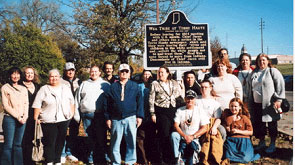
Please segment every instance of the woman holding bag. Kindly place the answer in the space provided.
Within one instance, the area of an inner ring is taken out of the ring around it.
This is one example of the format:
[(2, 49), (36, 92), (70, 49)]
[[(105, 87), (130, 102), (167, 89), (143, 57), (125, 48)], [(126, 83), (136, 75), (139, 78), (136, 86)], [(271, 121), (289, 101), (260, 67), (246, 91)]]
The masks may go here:
[(275, 113), (281, 109), (281, 103), (283, 98), (285, 98), (285, 85), (283, 77), (281, 73), (277, 69), (272, 67), (270, 58), (265, 54), (259, 54), (256, 60), (256, 68), (252, 73), (250, 77), (249, 86), (249, 106), (251, 117), (252, 123), (255, 127), (254, 128), (254, 135), (261, 140), (258, 145), (255, 149), (260, 150), (265, 148), (265, 136), (267, 133), (267, 129), (266, 124), (268, 124), (268, 130), (271, 141), (270, 146), (264, 150), (267, 153), (272, 153), (276, 151), (275, 144), (276, 138), (278, 133), (277, 128), (277, 120), (279, 120), (279, 113)]
[(60, 83), (60, 74), (57, 69), (53, 69), (49, 71), (49, 84), (41, 87), (37, 94), (32, 106), (34, 109), (34, 119), (39, 123), (41, 123), (43, 134), (42, 142), (44, 145), (44, 154), (45, 162), (49, 165), (56, 164), (60, 164), (61, 158), (61, 153), (64, 145), (67, 132), (67, 128), (69, 124), (70, 120), (74, 114), (74, 99), (71, 90), (66, 86)]
[(23, 69), (24, 73), (24, 78), (21, 84), (25, 87), (26, 87), (28, 91), (29, 107), (28, 118), (24, 134), (22, 143), (23, 149), (23, 155), (24, 165), (29, 165), (33, 164), (32, 157), (31, 159), (33, 145), (32, 141), (34, 137), (34, 128), (35, 122), (33, 117), (34, 115), (34, 109), (31, 107), (38, 91), (40, 88), (39, 82), (40, 83), (38, 74), (36, 70), (36, 69), (31, 66), (28, 66)]

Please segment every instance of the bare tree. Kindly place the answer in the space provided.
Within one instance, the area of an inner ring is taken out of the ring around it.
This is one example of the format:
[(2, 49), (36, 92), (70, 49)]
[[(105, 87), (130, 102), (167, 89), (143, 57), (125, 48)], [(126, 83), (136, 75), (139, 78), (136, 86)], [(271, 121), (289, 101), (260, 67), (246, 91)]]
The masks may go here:
[(19, 18), (21, 19), (23, 24), (31, 23), (32, 24), (41, 29), (42, 29), (43, 33), (48, 33), (46, 32), (52, 31), (57, 28), (65, 28), (68, 22), (64, 18), (64, 16), (60, 9), (59, 5), (53, 1), (49, 2), (44, 2), (40, 0), (21, 0), (20, 3), (16, 4), (7, 4), (0, 8), (0, 21), (10, 21), (14, 19), (15, 18)]
[[(74, 28), (71, 29), (71, 33), (74, 38), (89, 51), (89, 58), (96, 59), (102, 59), (108, 56), (116, 56), (115, 60), (127, 64), (129, 56), (141, 56), (144, 48), (144, 25), (156, 22), (156, 1), (152, 0), (96, 0), (90, 1), (84, 0), (80, 0), (72, 3), (75, 9), (75, 16)], [(163, 20), (172, 9), (177, 9), (181, 3), (176, 3), (170, 0), (160, 0), (160, 18)]]

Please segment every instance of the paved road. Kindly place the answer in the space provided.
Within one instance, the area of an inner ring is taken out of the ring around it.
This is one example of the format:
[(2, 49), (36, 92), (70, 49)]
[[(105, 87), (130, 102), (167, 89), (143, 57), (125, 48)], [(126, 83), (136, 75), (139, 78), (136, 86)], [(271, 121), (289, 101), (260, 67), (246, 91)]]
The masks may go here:
[(278, 123), (278, 130), (283, 133), (288, 135), (293, 136), (293, 117), (294, 119), (293, 112), (294, 109), (293, 104), (294, 99), (293, 96), (293, 91), (286, 91), (286, 97), (290, 104), (292, 108), (289, 112), (285, 113), (283, 113), (282, 118)]

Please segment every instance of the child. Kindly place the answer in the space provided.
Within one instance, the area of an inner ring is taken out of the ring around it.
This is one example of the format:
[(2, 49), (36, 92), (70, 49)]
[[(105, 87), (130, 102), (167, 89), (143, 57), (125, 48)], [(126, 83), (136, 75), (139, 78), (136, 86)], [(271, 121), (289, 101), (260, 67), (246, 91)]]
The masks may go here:
[(229, 107), (230, 109), (225, 110), (224, 114), (223, 114), (225, 118), (225, 127), (227, 131), (227, 138), (224, 144), (225, 152), (225, 157), (230, 159), (230, 161), (244, 163), (248, 163), (248, 162), (257, 160), (260, 158), (260, 154), (254, 154), (254, 151), (252, 143), (249, 137), (253, 134), (253, 130), (252, 125), (250, 120), (250, 116), (248, 110), (244, 106), (242, 102), (239, 98), (233, 98), (230, 102)]

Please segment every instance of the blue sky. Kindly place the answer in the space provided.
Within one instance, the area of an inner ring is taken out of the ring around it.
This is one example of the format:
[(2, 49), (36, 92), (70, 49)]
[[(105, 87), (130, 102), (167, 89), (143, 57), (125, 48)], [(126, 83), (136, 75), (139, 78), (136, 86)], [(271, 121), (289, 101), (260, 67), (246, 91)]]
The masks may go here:
[[(293, 0), (200, 0), (199, 6), (191, 13), (187, 16), (190, 21), (194, 23), (208, 23), (210, 28), (210, 38), (212, 39), (216, 36), (219, 38), (223, 46), (228, 48), (230, 57), (239, 56), (243, 44), (245, 44), (249, 54), (255, 56), (261, 53), (261, 35), (259, 25), (262, 17), (265, 25), (263, 30), (264, 46), (264, 53), (274, 54), (293, 55)], [(196, 0), (185, 1), (184, 6), (187, 6), (187, 4), (196, 3)]]
[[(261, 53), (261, 35), (259, 27), (259, 24), (262, 18), (264, 22), (263, 39), (264, 37), (264, 53), (274, 54), (293, 55), (293, 0), (184, 0), (183, 6), (186, 7), (199, 2), (198, 7), (192, 12), (186, 15), (192, 23), (208, 23), (210, 28), (210, 37), (212, 40), (216, 36), (219, 38), (223, 46), (228, 48), (230, 57), (238, 57), (242, 46), (244, 43), (250, 55), (255, 56)], [(67, 7), (62, 7), (63, 12), (71, 13)], [(4, 0), (0, 0), (1, 3), (8, 3)], [(15, 2), (19, 0), (14, 0)], [(63, 1), (68, 2), (68, 0)], [(49, 1), (51, 0), (44, 0)]]

